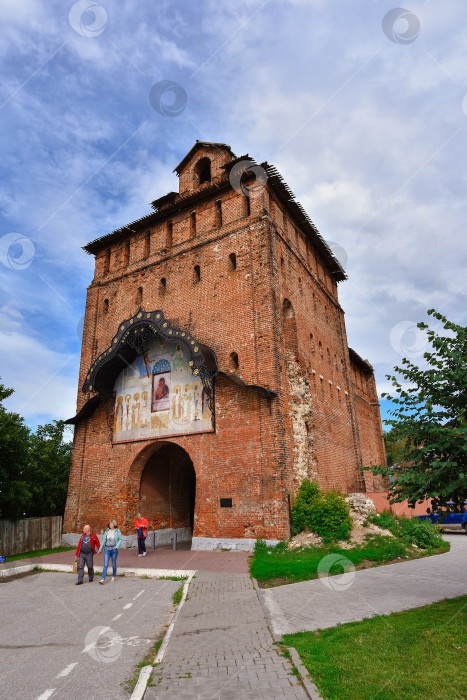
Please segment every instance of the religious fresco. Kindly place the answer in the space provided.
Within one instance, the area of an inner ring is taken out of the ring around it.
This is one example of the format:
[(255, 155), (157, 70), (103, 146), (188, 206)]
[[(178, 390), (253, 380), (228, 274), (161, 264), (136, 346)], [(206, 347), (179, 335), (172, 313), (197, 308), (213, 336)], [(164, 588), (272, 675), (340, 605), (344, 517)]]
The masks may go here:
[(192, 373), (189, 355), (181, 344), (168, 344), (158, 339), (152, 339), (138, 357), (121, 372), (114, 384), (115, 404), (113, 440), (117, 442), (174, 435), (213, 431), (213, 418), (210, 407), (211, 389), (204, 386), (201, 380)]

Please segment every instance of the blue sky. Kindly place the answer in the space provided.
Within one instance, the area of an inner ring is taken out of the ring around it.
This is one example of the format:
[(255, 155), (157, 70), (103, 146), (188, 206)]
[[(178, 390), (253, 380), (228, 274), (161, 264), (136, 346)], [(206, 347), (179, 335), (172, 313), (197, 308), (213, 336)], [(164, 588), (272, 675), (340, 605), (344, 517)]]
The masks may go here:
[[(349, 279), (338, 287), (350, 345), (374, 364), (379, 392), (389, 389), (385, 376), (404, 354), (418, 361), (427, 345), (415, 326), (433, 306), (457, 323), (466, 324), (466, 216), (467, 46), (464, 35), (467, 7), (458, 2), (413, 2), (397, 18), (392, 1), (285, 0), (221, 2), (106, 0), (74, 3), (52, 0), (4, 0), (0, 3), (2, 82), (0, 89), (0, 177), (0, 377), (15, 393), (5, 404), (24, 415), (30, 427), (75, 413), (80, 349), (80, 332), (87, 286), (92, 280), (93, 260), (80, 249), (87, 242), (149, 212), (148, 202), (178, 187), (173, 169), (197, 139), (227, 142), (238, 155), (246, 153), (276, 165), (325, 238), (342, 247)], [(148, 99), (152, 87), (166, 79), (181, 85), (187, 103), (175, 118), (155, 110)]]

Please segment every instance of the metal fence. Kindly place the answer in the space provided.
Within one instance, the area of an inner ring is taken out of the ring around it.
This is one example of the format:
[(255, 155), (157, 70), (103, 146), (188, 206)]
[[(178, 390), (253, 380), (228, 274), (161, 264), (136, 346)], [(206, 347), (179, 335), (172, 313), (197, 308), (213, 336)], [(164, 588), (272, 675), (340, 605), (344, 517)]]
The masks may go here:
[(60, 515), (40, 518), (29, 518), (17, 521), (4, 520), (0, 520), (0, 555), (7, 556), (40, 549), (59, 547), (61, 541), (62, 519)]

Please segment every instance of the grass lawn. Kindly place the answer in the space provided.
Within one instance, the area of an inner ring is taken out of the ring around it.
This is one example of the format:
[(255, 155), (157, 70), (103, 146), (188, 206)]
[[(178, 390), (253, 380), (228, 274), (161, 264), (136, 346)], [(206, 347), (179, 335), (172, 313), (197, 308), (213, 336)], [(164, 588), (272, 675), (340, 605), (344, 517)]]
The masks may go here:
[(31, 551), (13, 555), (10, 555), (6, 557), (7, 562), (17, 560), (36, 557), (73, 550), (75, 550), (75, 547), (59, 547), (57, 548), (53, 548), (38, 550)]
[[(279, 547), (264, 549), (255, 552), (254, 556), (250, 558), (250, 573), (264, 587), (291, 583), (318, 578), (318, 566), (324, 556), (331, 553), (336, 554), (349, 561), (357, 569), (412, 558), (434, 554), (449, 550), (449, 543), (442, 541), (439, 547), (420, 550), (415, 550), (400, 540), (386, 536), (377, 535), (370, 538), (364, 543), (351, 549), (343, 549), (335, 545), (325, 545), (290, 551)], [(345, 567), (336, 563), (329, 571), (330, 575), (343, 573)]]
[(284, 636), (284, 644), (295, 647), (325, 700), (400, 700), (419, 700), (424, 697), (433, 700), (463, 699), (467, 697), (467, 595), (416, 609), (345, 624), (330, 629)]

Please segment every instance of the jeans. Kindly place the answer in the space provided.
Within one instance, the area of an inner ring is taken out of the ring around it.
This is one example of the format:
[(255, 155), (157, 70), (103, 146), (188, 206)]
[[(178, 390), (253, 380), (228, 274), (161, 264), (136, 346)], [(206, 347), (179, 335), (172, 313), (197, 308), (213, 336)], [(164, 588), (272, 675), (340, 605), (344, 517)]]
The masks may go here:
[(137, 538), (138, 544), (138, 554), (142, 554), (142, 553), (146, 552), (145, 538)]
[(79, 557), (78, 574), (78, 582), (82, 583), (84, 578), (84, 567), (86, 563), (88, 571), (89, 581), (93, 580), (94, 573), (93, 562), (93, 552), (85, 553), (81, 552)]
[(113, 550), (104, 549), (104, 565), (102, 575), (102, 579), (105, 580), (109, 563), (110, 558), (112, 558), (112, 566), (113, 572), (112, 574), (115, 578), (117, 574), (117, 568), (116, 564), (118, 552), (117, 548), (111, 549)]

